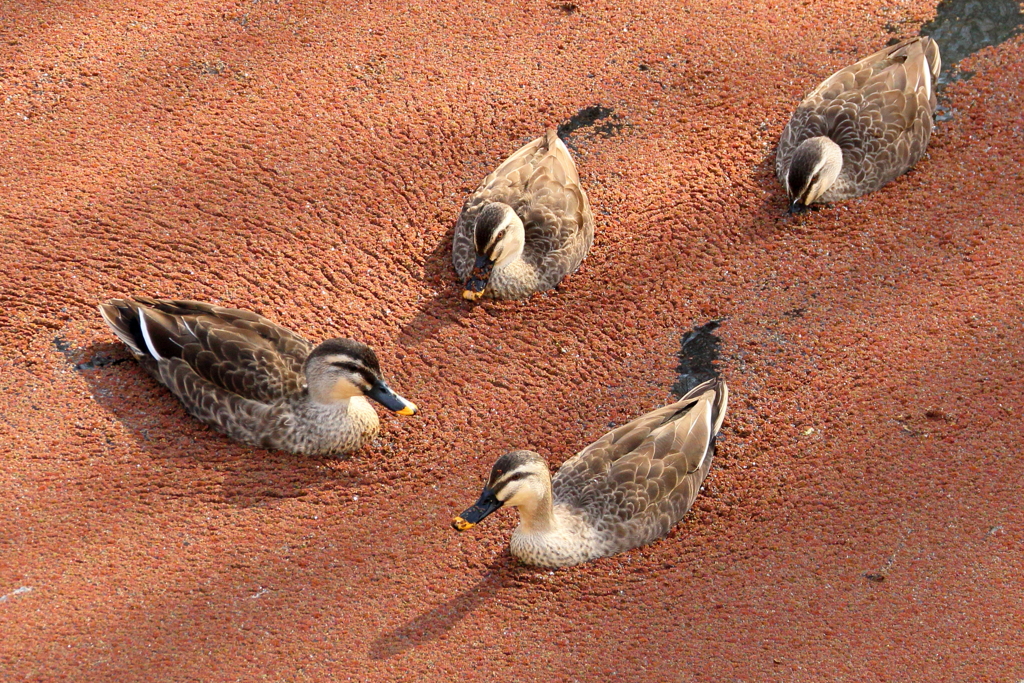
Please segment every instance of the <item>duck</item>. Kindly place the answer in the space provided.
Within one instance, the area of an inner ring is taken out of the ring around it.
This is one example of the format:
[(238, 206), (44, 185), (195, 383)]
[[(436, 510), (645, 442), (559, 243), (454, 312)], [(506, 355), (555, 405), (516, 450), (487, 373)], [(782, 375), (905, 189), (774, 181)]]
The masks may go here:
[(676, 402), (653, 411), (612, 430), (565, 462), (552, 479), (546, 460), (534, 451), (516, 450), (497, 458), (478, 501), (451, 522), (456, 531), (466, 531), (503, 506), (518, 508), (520, 522), (510, 538), (510, 553), (525, 564), (547, 567), (568, 567), (651, 543), (669, 533), (691, 507), (709, 471), (728, 402), (728, 387), (718, 376), (696, 386)]
[(525, 145), (499, 165), (465, 201), (457, 221), (452, 245), (452, 262), (459, 278), (464, 284), (463, 298), (472, 301), (485, 297), (500, 299), (522, 299), (557, 286), (566, 275), (576, 271), (587, 254), (593, 242), (594, 222), (588, 198), (581, 185), (577, 169), (568, 149), (555, 130), (551, 129), (542, 136)]
[(314, 456), (336, 455), (360, 448), (379, 434), (379, 419), (367, 397), (400, 415), (415, 415), (417, 406), (394, 392), (384, 380), (376, 353), (367, 345), (351, 339), (333, 338), (314, 346), (301, 336), (253, 312), (194, 301), (139, 297), (110, 300), (98, 306), (101, 316), (112, 331), (125, 344), (141, 365), (180, 400), (191, 415), (235, 440), (252, 446)]
[(941, 66), (938, 43), (928, 37), (916, 37), (885, 48), (833, 74), (804, 98), (782, 132), (776, 154), (776, 175), (790, 197), (789, 212), (796, 213), (814, 204), (834, 203), (875, 191), (913, 167), (925, 152), (933, 127), (933, 114), (937, 104), (935, 88)]

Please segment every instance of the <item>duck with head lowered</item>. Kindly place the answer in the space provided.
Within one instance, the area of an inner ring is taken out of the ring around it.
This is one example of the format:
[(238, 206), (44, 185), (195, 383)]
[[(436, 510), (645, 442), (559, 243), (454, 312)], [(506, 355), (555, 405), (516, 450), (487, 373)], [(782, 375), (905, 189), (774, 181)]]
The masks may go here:
[(414, 415), (417, 407), (391, 390), (385, 381), (373, 349), (351, 339), (330, 339), (316, 346), (296, 334), (252, 312), (193, 301), (138, 298), (110, 300), (98, 308), (110, 329), (127, 345), (140, 364), (179, 399), (191, 415), (234, 439), (250, 445), (312, 455), (337, 454), (360, 448), (379, 433), (379, 418), (365, 398), (370, 398), (398, 414)]
[(831, 203), (873, 192), (913, 167), (923, 155), (930, 139), (936, 102), (935, 88), (941, 65), (938, 46), (930, 37), (917, 37), (885, 48), (833, 74), (805, 97), (783, 131), (777, 148), (776, 175), (788, 192), (791, 214), (815, 204)]
[(521, 519), (510, 540), (510, 552), (524, 563), (548, 567), (570, 566), (644, 545), (666, 535), (690, 509), (710, 468), (718, 432), (724, 420), (729, 394), (724, 380), (712, 379), (700, 384), (675, 403), (663, 407), (611, 431), (565, 462), (552, 479), (546, 461), (533, 451), (519, 450), (502, 455), (493, 467), (479, 500), (451, 522), (456, 531), (467, 530), (501, 507), (516, 507)]
[(521, 299), (556, 286), (564, 277), (577, 269), (589, 250), (593, 240), (594, 221), (587, 196), (581, 186), (577, 170), (566, 146), (552, 128), (543, 136), (522, 147), (485, 178), (481, 185), (466, 199), (455, 229), (452, 258), (456, 272), (464, 284), (463, 297), (471, 301), (481, 298)]

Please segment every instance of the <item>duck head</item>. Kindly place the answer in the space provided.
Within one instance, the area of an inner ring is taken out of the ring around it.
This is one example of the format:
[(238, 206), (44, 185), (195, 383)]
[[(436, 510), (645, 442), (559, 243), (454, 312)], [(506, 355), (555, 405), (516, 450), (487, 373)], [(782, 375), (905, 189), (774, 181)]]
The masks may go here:
[(840, 173), (843, 162), (842, 149), (832, 140), (824, 135), (804, 140), (794, 152), (787, 177), (787, 190), (790, 200), (789, 213), (797, 213), (804, 210), (811, 204), (818, 200), (833, 184)]
[(343, 401), (356, 396), (367, 396), (392, 411), (404, 415), (414, 415), (418, 411), (414, 404), (395, 393), (384, 381), (376, 355), (371, 348), (357, 341), (346, 339), (331, 339), (317, 346), (306, 359), (304, 367), (310, 397), (315, 402), (327, 405)]
[(551, 497), (551, 478), (546, 461), (537, 453), (525, 450), (517, 450), (501, 456), (492, 468), (489, 478), (477, 502), (452, 521), (453, 528), (459, 531), (464, 531), (474, 526), (495, 511), (506, 505), (519, 508), (525, 518), (530, 517), (536, 509)]
[(476, 219), (475, 234), (476, 260), (472, 271), (465, 284), (463, 298), (474, 301), (482, 297), (493, 269), (499, 270), (521, 256), (525, 245), (525, 230), (522, 221), (510, 205), (499, 203), (491, 203), (482, 209)]

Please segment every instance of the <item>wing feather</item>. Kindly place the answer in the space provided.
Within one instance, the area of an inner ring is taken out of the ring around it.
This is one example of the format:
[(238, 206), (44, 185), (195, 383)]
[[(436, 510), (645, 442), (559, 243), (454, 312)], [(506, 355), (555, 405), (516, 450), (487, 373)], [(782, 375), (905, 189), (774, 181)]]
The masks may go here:
[[(190, 371), (218, 388), (248, 400), (270, 403), (300, 392), (304, 385), (303, 365), (312, 345), (300, 336), (252, 312), (215, 306), (207, 303), (181, 300), (162, 300), (138, 297), (130, 300), (112, 300), (100, 308), (108, 324), (141, 360), (145, 357), (159, 365), (175, 359), (181, 360)], [(143, 363), (162, 380), (167, 378), (150, 363)], [(176, 374), (184, 372), (176, 363)]]

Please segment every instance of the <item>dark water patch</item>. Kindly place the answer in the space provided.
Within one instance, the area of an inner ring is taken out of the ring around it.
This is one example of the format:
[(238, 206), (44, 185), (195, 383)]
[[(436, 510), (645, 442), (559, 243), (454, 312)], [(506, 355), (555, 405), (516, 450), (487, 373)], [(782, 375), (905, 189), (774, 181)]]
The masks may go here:
[(77, 371), (94, 370), (105, 367), (129, 362), (133, 359), (126, 357), (114, 357), (99, 353), (91, 358), (90, 360), (79, 363), (73, 365), (73, 369)]
[(58, 335), (53, 338), (53, 343), (56, 350), (69, 359), (73, 353), (71, 344), (62, 335)]
[[(93, 370), (112, 365), (116, 365), (131, 361), (132, 358), (121, 355), (111, 355), (102, 350), (94, 352), (91, 358), (80, 362), (81, 358), (88, 352), (80, 349), (76, 349), (62, 335), (58, 335), (53, 338), (53, 343), (56, 350), (61, 353), (75, 371)], [(116, 347), (117, 345), (106, 345)]]
[(921, 26), (919, 35), (930, 36), (938, 42), (943, 66), (938, 80), (940, 87), (954, 81), (969, 78), (972, 73), (959, 70), (956, 66), (961, 60), (985, 47), (999, 44), (1021, 33), (1024, 22), (1024, 15), (1017, 0), (944, 0), (938, 6), (934, 20)]
[[(945, 122), (953, 120), (958, 115), (958, 110), (948, 105), (940, 99), (935, 109), (935, 120), (938, 122)], [(963, 72), (962, 78), (968, 78), (974, 72)]]
[(583, 129), (590, 129), (590, 134), (601, 134), (605, 137), (611, 137), (618, 134), (627, 124), (621, 121), (621, 117), (615, 113), (613, 109), (598, 104), (583, 108), (567, 121), (559, 125), (557, 129), (557, 134), (566, 144), (570, 144), (570, 139), (579, 131)]
[(672, 387), (672, 392), (680, 397), (701, 383), (720, 375), (714, 364), (721, 358), (719, 352), (721, 339), (713, 333), (724, 320), (717, 319), (695, 328), (683, 335), (681, 339), (681, 346), (678, 356), (679, 364), (676, 369), (679, 377)]

